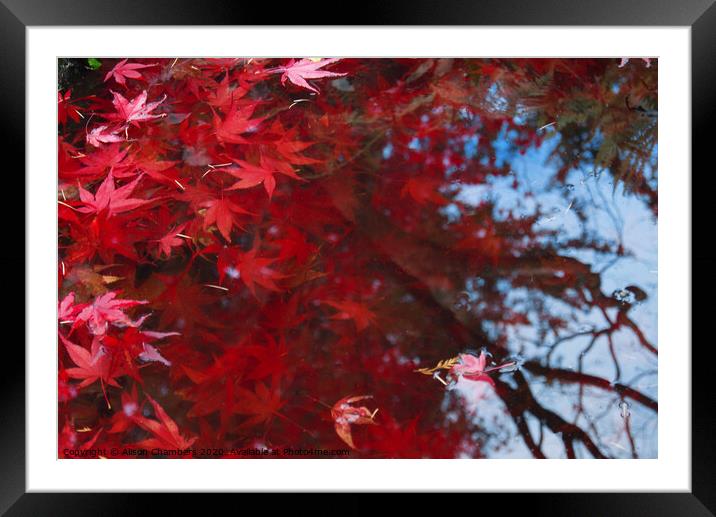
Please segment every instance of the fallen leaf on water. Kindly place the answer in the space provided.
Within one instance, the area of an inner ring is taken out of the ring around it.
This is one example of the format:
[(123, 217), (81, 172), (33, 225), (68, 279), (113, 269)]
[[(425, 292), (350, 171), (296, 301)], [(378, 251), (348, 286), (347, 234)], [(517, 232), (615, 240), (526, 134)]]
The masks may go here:
[(358, 401), (372, 398), (372, 395), (364, 395), (360, 396), (351, 396), (345, 397), (336, 402), (330, 411), (333, 419), (336, 432), (343, 441), (352, 448), (356, 449), (352, 436), (351, 425), (356, 425), (375, 424), (374, 418), (378, 411), (378, 408), (371, 412), (368, 408), (363, 406), (359, 407), (352, 406), (351, 404)]

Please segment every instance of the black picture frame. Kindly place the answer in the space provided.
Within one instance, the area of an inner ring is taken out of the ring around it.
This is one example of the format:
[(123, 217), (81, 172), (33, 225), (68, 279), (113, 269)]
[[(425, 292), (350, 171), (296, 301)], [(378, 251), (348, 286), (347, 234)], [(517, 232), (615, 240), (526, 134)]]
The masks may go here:
[[(349, 21), (356, 25), (530, 25), (691, 26), (692, 62), (692, 161), (694, 170), (707, 168), (710, 140), (709, 128), (716, 105), (716, 67), (712, 66), (716, 50), (716, 7), (713, 0), (570, 0), (522, 0), (442, 1), (420, 0), (354, 4), (354, 9), (339, 10), (337, 3), (314, 1), (304, 9), (279, 8), (266, 2), (159, 0), (0, 0), (0, 100), (2, 107), (1, 141), (6, 149), (6, 178), (14, 182), (5, 189), (21, 189), (26, 195), (23, 175), (25, 131), (25, 31), (28, 26), (87, 25), (342, 25)], [(616, 515), (683, 516), (716, 515), (716, 450), (711, 441), (716, 432), (713, 384), (709, 382), (712, 368), (708, 350), (713, 346), (708, 340), (692, 340), (692, 489), (691, 493), (481, 494), (477, 503), (467, 502), (463, 509), (527, 504), (532, 514), (596, 516)], [(0, 512), (9, 515), (136, 515), (148, 513), (148, 496), (112, 494), (25, 494), (25, 355), (19, 339), (5, 339), (0, 388), (2, 403), (0, 434)], [(702, 292), (708, 293), (714, 285), (713, 267), (716, 263), (716, 255), (694, 237), (692, 256), (692, 278), (698, 278)], [(16, 225), (3, 229), (14, 248), (1, 255), (3, 270), (7, 272), (25, 270), (25, 227)], [(711, 204), (706, 197), (711, 189), (702, 187), (705, 178), (699, 178), (699, 189), (692, 189), (692, 235), (710, 235), (706, 226)], [(692, 299), (692, 322), (704, 328), (714, 301)], [(443, 511), (445, 498), (414, 497), (424, 511)], [(164, 513), (173, 505), (184, 505), (186, 496), (175, 494), (161, 497)], [(356, 495), (349, 495), (339, 504), (356, 509), (369, 503), (355, 501)], [(15, 302), (25, 287), (17, 284), (11, 292)], [(292, 504), (303, 505), (304, 498), (291, 497)], [(668, 343), (688, 350), (689, 343)]]

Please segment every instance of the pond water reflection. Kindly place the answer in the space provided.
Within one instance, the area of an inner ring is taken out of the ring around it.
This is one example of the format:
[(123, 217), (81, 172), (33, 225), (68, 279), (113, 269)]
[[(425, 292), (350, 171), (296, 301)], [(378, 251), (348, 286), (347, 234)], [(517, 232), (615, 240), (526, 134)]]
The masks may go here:
[[(89, 133), (66, 117), (60, 126), (60, 305), (60, 444), (78, 443), (79, 428), (97, 433), (84, 445), (217, 449), (222, 457), (246, 457), (245, 449), (301, 450), (301, 457), (327, 457), (321, 450), (347, 449), (342, 458), (653, 458), (657, 456), (657, 225), (656, 60), (584, 59), (448, 59), (236, 60), (149, 60), (142, 69), (156, 113), (115, 129), (117, 98), (97, 74), (74, 90), (93, 99), (86, 110), (110, 122)], [(141, 99), (144, 83), (130, 80), (126, 98)], [(105, 292), (135, 302), (111, 307)], [(296, 70), (312, 81), (303, 86)]]

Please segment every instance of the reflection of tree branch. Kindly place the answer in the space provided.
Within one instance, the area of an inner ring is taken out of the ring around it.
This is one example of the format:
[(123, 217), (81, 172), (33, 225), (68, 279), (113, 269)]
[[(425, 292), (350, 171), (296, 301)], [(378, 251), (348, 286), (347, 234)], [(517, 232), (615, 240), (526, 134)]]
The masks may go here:
[[(601, 289), (601, 279), (598, 273), (591, 270), (590, 266), (572, 257), (561, 256), (555, 253), (545, 254), (526, 254), (518, 258), (506, 257), (503, 261), (503, 266), (500, 271), (506, 278), (513, 277), (513, 285), (539, 289), (545, 294), (569, 303), (564, 290), (580, 287), (584, 290), (582, 298), (586, 307), (573, 306), (580, 309), (590, 308), (598, 308), (610, 324), (610, 331), (616, 330), (623, 325), (629, 328), (636, 336), (640, 344), (652, 354), (658, 355), (658, 349), (650, 343), (641, 330), (628, 315), (629, 307), (621, 305), (616, 299), (603, 293)], [(616, 321), (612, 322), (607, 313), (607, 309), (617, 309)], [(529, 281), (519, 282), (520, 277), (529, 278)], [(555, 272), (562, 272), (562, 277), (555, 276)]]
[(579, 367), (581, 371), (583, 357), (589, 352), (596, 342), (598, 337), (609, 331), (609, 329), (603, 329), (601, 330), (591, 330), (583, 332), (578, 332), (557, 338), (549, 346), (550, 348), (546, 356), (546, 360), (547, 364), (551, 364), (552, 356), (555, 352), (557, 348), (561, 344), (579, 337), (588, 336), (592, 336), (589, 345), (580, 353), (579, 360)]
[[(615, 377), (614, 375), (615, 382), (620, 380), (621, 376), (621, 369), (616, 355), (616, 351), (614, 346), (613, 333), (618, 327), (609, 317), (608, 313), (604, 307), (600, 305), (600, 310), (602, 314), (605, 319), (609, 324), (609, 329), (606, 333), (608, 344), (610, 354), (614, 365), (615, 371)], [(581, 363), (580, 364), (580, 373), (582, 372)]]
[[(513, 406), (506, 404), (507, 408), (511, 415), (516, 425), (518, 430), (522, 436), (525, 443), (533, 456), (538, 459), (545, 459), (546, 457), (541, 448), (541, 443), (537, 444), (534, 440), (525, 419), (524, 411), (517, 411)], [(542, 440), (542, 436), (540, 436), (540, 443)]]
[(648, 341), (641, 330), (627, 315), (626, 312), (620, 311), (617, 317), (617, 323), (625, 325), (631, 329), (637, 337), (641, 345), (654, 354), (658, 356), (658, 350), (650, 343)]
[(530, 389), (529, 385), (522, 372), (518, 371), (512, 375), (518, 386), (515, 390), (502, 380), (496, 380), (496, 388), (498, 393), (504, 401), (516, 399), (522, 401), (524, 409), (535, 416), (549, 427), (552, 432), (561, 436), (567, 454), (574, 454), (573, 445), (574, 439), (582, 442), (590, 453), (596, 458), (607, 458), (584, 430), (575, 424), (569, 423), (556, 413), (543, 407), (535, 398)]
[[(485, 334), (468, 327), (456, 318), (453, 312), (445, 308), (432, 296), (428, 287), (419, 279), (413, 276), (388, 257), (389, 274), (408, 290), (418, 303), (425, 307), (432, 317), (435, 325), (448, 332), (455, 341), (458, 351), (470, 347), (474, 347), (476, 342), (488, 345), (488, 339)], [(516, 405), (510, 404), (506, 398), (498, 391), (517, 428), (530, 452), (535, 458), (542, 459), (546, 457), (541, 449), (542, 436), (539, 444), (535, 443), (525, 419), (525, 411), (518, 409)]]
[[(383, 244), (387, 241), (376, 239), (376, 234), (362, 226), (358, 226), (369, 244), (385, 259), (386, 271), (414, 297), (417, 303), (423, 306), (431, 316), (435, 325), (447, 332), (453, 338), (457, 351), (476, 346), (477, 342), (488, 346), (489, 342), (488, 336), (480, 329), (469, 327), (457, 318), (454, 312), (439, 302), (434, 296), (429, 286), (406, 266), (404, 261), (389, 252)], [(541, 449), (534, 441), (524, 417), (524, 410), (520, 410), (503, 397), (504, 392), (501, 396), (516, 426), (531, 454), (536, 458), (546, 458)], [(389, 225), (377, 223), (384, 230), (391, 227)], [(351, 222), (356, 223), (347, 213), (343, 212)], [(368, 218), (376, 222), (378, 220)]]
[(636, 446), (631, 429), (630, 417), (628, 414), (624, 419), (625, 430), (630, 446), (633, 460), (638, 458)]
[(528, 384), (520, 372), (516, 372), (515, 378), (518, 382), (518, 385), (524, 386), (529, 392), (528, 400), (530, 401), (530, 412), (542, 421), (544, 421), (553, 432), (561, 435), (568, 457), (574, 458), (573, 442), (575, 439), (581, 441), (592, 455), (596, 458), (603, 459), (607, 457), (605, 456), (587, 433), (581, 428), (575, 424), (565, 421), (562, 417), (540, 405), (529, 390)]
[[(535, 415), (541, 423), (545, 423), (554, 433), (561, 433), (568, 457), (574, 457), (573, 441), (577, 439), (583, 443), (595, 458), (604, 458), (604, 455), (586, 432), (575, 424), (571, 424), (555, 413), (541, 406), (532, 394), (520, 371), (514, 373), (515, 378), (521, 380), (521, 389), (514, 390), (500, 380), (496, 381), (497, 394), (501, 397), (526, 445), (535, 458), (544, 458), (545, 456), (540, 447), (535, 443), (525, 419), (525, 411)], [(466, 325), (458, 319), (452, 311), (444, 307), (432, 296), (429, 288), (418, 278), (412, 275), (403, 268), (392, 257), (388, 256), (391, 271), (398, 277), (418, 301), (427, 306), (431, 314), (439, 316), (435, 323), (448, 330), (462, 348), (478, 342), (490, 345), (487, 335)], [(505, 351), (492, 345), (496, 359), (503, 360)], [(609, 385), (608, 381), (601, 379), (605, 383)]]
[[(430, 285), (436, 269), (446, 276), (464, 271), (464, 263), (457, 254), (449, 255), (394, 226), (389, 218), (365, 205), (348, 207), (331, 196), (335, 201), (335, 206), (386, 262), (388, 272), (425, 307), (436, 325), (448, 332), (458, 350), (483, 344), (489, 346), (497, 361), (505, 359), (507, 351), (493, 343), (480, 326), (472, 325), (458, 318), (442, 285)], [(586, 431), (577, 425), (564, 420), (560, 415), (542, 406), (533, 395), (522, 372), (518, 371), (512, 375), (518, 385), (516, 389), (496, 378), (496, 392), (503, 400), (527, 446), (535, 458), (545, 456), (534, 441), (524, 418), (526, 413), (532, 414), (552, 431), (561, 436), (568, 457), (575, 457), (573, 441), (580, 441), (595, 458), (604, 458), (605, 456)], [(606, 302), (614, 306), (616, 301), (604, 295), (599, 288), (600, 278), (588, 266), (568, 257), (559, 257), (560, 270), (570, 265), (581, 273), (587, 273), (586, 278), (577, 274), (584, 286), (597, 295), (600, 302)], [(656, 403), (647, 397), (622, 385), (611, 385), (607, 380), (582, 374), (586, 383), (624, 393), (654, 409)], [(513, 259), (508, 261), (512, 267), (530, 267), (535, 264), (528, 259), (515, 264)], [(539, 266), (544, 267), (544, 259), (557, 257), (531, 257), (537, 260)], [(549, 379), (553, 369), (545, 368), (540, 373)], [(556, 369), (552, 377), (560, 377), (562, 370)], [(332, 187), (327, 183), (326, 190), (332, 195)]]
[(563, 437), (563, 441), (565, 446), (567, 457), (570, 459), (575, 459), (576, 455), (574, 449), (574, 439), (570, 436), (566, 437)]
[(612, 383), (605, 379), (596, 376), (569, 370), (551, 367), (546, 367), (535, 361), (528, 361), (523, 364), (524, 368), (534, 374), (542, 376), (549, 380), (557, 380), (572, 383), (578, 383), (598, 387), (605, 390), (614, 392), (623, 397), (630, 398), (651, 409), (658, 412), (658, 403), (646, 395), (634, 389), (619, 383)]

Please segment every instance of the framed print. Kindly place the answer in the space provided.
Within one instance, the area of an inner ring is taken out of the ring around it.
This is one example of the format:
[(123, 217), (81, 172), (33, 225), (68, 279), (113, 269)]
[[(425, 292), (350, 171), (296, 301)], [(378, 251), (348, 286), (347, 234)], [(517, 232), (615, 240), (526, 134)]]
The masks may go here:
[[(25, 144), (25, 181), (8, 190), (25, 192), (25, 353), (14, 347), (7, 362), (5, 413), (15, 415), (3, 430), (6, 453), (2, 506), (10, 515), (112, 511), (146, 512), (146, 501), (106, 492), (482, 492), (516, 492), (539, 513), (602, 515), (631, 511), (652, 515), (712, 515), (713, 456), (708, 440), (713, 428), (706, 348), (691, 337), (692, 310), (705, 321), (707, 303), (691, 303), (692, 224), (704, 224), (691, 212), (710, 206), (692, 195), (690, 169), (705, 159), (706, 125), (710, 117), (714, 10), (710, 3), (671, 4), (535, 3), (525, 10), (504, 4), (409, 6), (362, 10), (348, 27), (298, 14), (296, 19), (222, 2), (151, 4), (4, 1), (2, 38), (8, 53), (2, 79), (10, 157)], [(710, 254), (703, 251), (694, 262), (709, 279)], [(8, 248), (8, 265), (20, 266), (17, 253)]]

